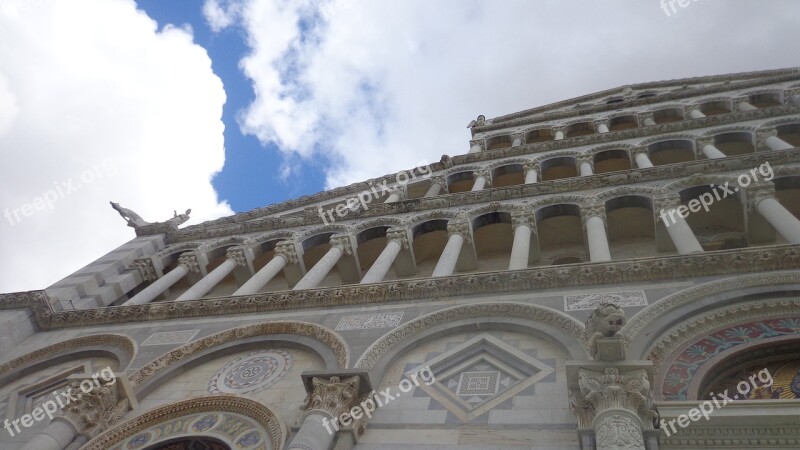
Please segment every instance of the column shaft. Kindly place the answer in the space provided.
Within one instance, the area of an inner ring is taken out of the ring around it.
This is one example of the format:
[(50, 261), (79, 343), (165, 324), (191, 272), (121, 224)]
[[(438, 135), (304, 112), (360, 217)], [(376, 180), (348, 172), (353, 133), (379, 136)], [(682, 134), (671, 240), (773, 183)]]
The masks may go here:
[(248, 295), (257, 293), (265, 286), (286, 266), (288, 262), (285, 256), (281, 254), (276, 254), (269, 262), (238, 289), (233, 295)]
[(298, 290), (314, 288), (324, 279), (343, 255), (343, 250), (337, 246), (333, 246), (329, 250), (299, 282), (295, 286), (292, 290)]
[(226, 259), (224, 262), (188, 289), (176, 299), (176, 301), (193, 300), (201, 298), (205, 295), (227, 276), (232, 272), (236, 265), (235, 261), (231, 259)]
[(402, 247), (401, 243), (395, 239), (391, 239), (382, 252), (370, 268), (359, 284), (365, 284), (381, 282), (394, 262)]
[(611, 261), (610, 250), (605, 227), (605, 224), (602, 218), (597, 216), (592, 216), (587, 219), (587, 233), (589, 244), (590, 258), (591, 262)]
[(514, 237), (509, 265), (509, 270), (515, 270), (524, 269), (528, 267), (530, 244), (531, 236), (532, 232), (531, 228), (527, 225), (520, 224), (515, 228)]
[(703, 147), (702, 151), (707, 158), (712, 159), (725, 158), (727, 156), (713, 144), (708, 144)]
[(646, 126), (654, 126), (658, 124), (654, 121), (654, 119), (648, 117), (643, 120), (643, 124)]
[(385, 201), (384, 203), (393, 203), (398, 201), (400, 197), (399, 196), (398, 194), (393, 192), (389, 196)]
[(525, 175), (525, 183), (528, 184), (536, 183), (538, 180), (538, 172), (534, 169), (532, 170), (528, 170)]
[(76, 436), (76, 431), (66, 421), (60, 420), (53, 420), (44, 430), (40, 432), (24, 445), (19, 450), (64, 450), (69, 444), (73, 442)]
[(588, 176), (593, 175), (593, 170), (592, 165), (589, 161), (584, 161), (580, 163), (580, 175), (583, 176)]
[(640, 152), (635, 154), (635, 160), (638, 168), (649, 168), (654, 167), (646, 152)]
[(303, 420), (301, 427), (293, 438), (291, 442), (285, 449), (289, 450), (329, 450), (337, 433), (333, 425), (333, 420), (326, 415), (319, 413), (309, 413)]
[(777, 136), (771, 136), (766, 139), (766, 143), (769, 148), (774, 151), (793, 149), (795, 147)]
[(515, 138), (512, 144), (512, 147), (517, 147), (522, 145), (522, 139), (518, 138)]
[(603, 123), (602, 123), (598, 125), (597, 129), (598, 133), (607, 133), (610, 131), (607, 125)]
[(690, 117), (693, 119), (697, 119), (707, 117), (705, 114), (700, 111), (696, 109), (694, 109), (690, 111)]
[(774, 197), (766, 197), (758, 202), (757, 206), (757, 210), (785, 239), (793, 244), (800, 244), (800, 220), (789, 211)]
[(755, 110), (759, 109), (757, 108), (747, 101), (743, 101), (739, 103), (739, 110), (742, 111), (749, 111)]
[(679, 214), (676, 208), (662, 210), (661, 214), (661, 218), (665, 225), (668, 233), (672, 241), (680, 254), (690, 254), (704, 251), (702, 247), (687, 222)]
[(434, 182), (425, 193), (424, 197), (432, 197), (437, 195), (441, 192), (442, 188), (441, 184), (437, 183), (439, 182)]
[(471, 189), (471, 191), (478, 191), (483, 190), (486, 184), (486, 179), (484, 176), (480, 176), (475, 179), (475, 180), (473, 185)]
[(473, 145), (470, 149), (469, 153), (471, 154), (474, 153), (478, 153), (482, 150), (480, 145)]
[(123, 306), (139, 305), (149, 303), (186, 275), (189, 271), (188, 265), (180, 264), (172, 270), (157, 280), (123, 304)]
[(436, 277), (448, 276), (453, 274), (464, 240), (462, 236), (458, 234), (452, 234), (449, 238), (447, 243), (443, 251), (431, 276)]

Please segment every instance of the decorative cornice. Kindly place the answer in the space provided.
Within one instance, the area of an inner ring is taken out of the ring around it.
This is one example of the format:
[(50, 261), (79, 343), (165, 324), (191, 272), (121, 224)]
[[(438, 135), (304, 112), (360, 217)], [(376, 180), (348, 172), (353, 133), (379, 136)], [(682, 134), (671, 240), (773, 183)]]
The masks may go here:
[[(126, 336), (118, 334), (96, 334), (67, 340), (33, 351), (0, 365), (0, 378), (21, 367), (25, 367), (44, 360), (56, 355), (76, 349), (94, 347), (115, 347), (127, 353), (127, 359), (119, 362), (124, 366), (120, 369), (125, 369), (124, 365), (129, 362), (135, 357), (136, 351), (136, 343)], [(29, 293), (31, 298), (46, 302), (48, 300), (42, 295), (45, 291), (34, 291)], [(22, 307), (25, 305), (19, 304), (18, 306)]]
[[(800, 74), (797, 68), (773, 71), (709, 77), (703, 77), (679, 80), (673, 80), (620, 87), (600, 92), (502, 116), (486, 121), (483, 125), (472, 127), (472, 134), (481, 133), (519, 126), (530, 125), (553, 120), (561, 120), (571, 117), (594, 114), (645, 105), (657, 104), (682, 99), (705, 96), (717, 93), (736, 91), (753, 87), (778, 83), (800, 79)], [(772, 74), (777, 75), (767, 78), (759, 78), (734, 84), (727, 83), (710, 86), (699, 89), (690, 89), (662, 94), (655, 97), (629, 100), (623, 103), (597, 105), (547, 113), (548, 109), (560, 108), (574, 105), (603, 98), (618, 92), (627, 87), (638, 89), (652, 89), (662, 87), (669, 87), (681, 84), (689, 84), (705, 82), (719, 82), (745, 80), (755, 77), (764, 77)]]
[(708, 427), (695, 425), (678, 429), (678, 433), (670, 436), (661, 435), (660, 444), (668, 448), (736, 448), (800, 448), (800, 428), (794, 425), (786, 426), (777, 424), (773, 425), (745, 426), (741, 425), (729, 426), (718, 426)]
[(512, 293), (575, 286), (588, 286), (679, 279), (795, 269), (800, 267), (800, 245), (781, 245), (691, 254), (621, 260), (603, 263), (589, 263), (536, 267), (525, 270), (476, 273), (429, 279), (399, 280), (370, 285), (352, 285), (311, 290), (270, 292), (245, 296), (213, 298), (178, 302), (160, 302), (141, 305), (110, 307), (87, 310), (54, 311), (44, 291), (35, 291), (5, 294), (0, 294), (0, 309), (31, 308), (36, 325), (45, 330), (74, 327), (195, 317), (214, 317), (239, 314), (386, 303), (449, 296)]
[[(680, 164), (673, 164), (644, 169), (638, 168), (625, 171), (599, 174), (497, 188), (420, 198), (392, 203), (371, 204), (369, 209), (349, 212), (347, 219), (359, 219), (417, 212), (441, 210), (442, 208), (466, 206), (494, 201), (500, 201), (577, 191), (605, 188), (643, 182), (680, 178), (693, 174), (706, 174), (750, 169), (769, 161), (772, 167), (780, 165), (800, 162), (800, 151), (790, 150), (750, 153), (721, 159), (692, 161)], [(282, 224), (278, 227), (271, 219), (257, 222), (205, 228), (183, 229), (166, 238), (171, 242), (185, 242), (194, 240), (216, 238), (228, 235), (270, 231), (286, 227)], [(313, 217), (310, 216), (299, 225), (322, 225), (322, 220), (314, 209)], [(296, 224), (288, 228), (296, 228)]]

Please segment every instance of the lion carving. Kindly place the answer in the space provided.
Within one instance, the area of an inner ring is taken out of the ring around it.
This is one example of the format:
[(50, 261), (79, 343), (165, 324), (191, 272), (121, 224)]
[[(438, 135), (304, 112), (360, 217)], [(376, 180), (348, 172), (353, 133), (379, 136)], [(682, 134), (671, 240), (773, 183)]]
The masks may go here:
[(612, 337), (617, 335), (625, 323), (625, 314), (623, 309), (612, 303), (603, 303), (592, 312), (586, 323), (585, 332), (585, 338), (591, 355), (594, 359), (597, 353), (597, 338)]

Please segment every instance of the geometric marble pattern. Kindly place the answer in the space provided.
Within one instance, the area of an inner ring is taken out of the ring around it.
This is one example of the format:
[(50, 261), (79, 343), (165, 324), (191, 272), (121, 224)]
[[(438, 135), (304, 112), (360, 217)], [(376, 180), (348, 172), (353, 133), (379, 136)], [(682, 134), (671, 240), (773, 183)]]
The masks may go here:
[(199, 328), (194, 330), (169, 331), (167, 332), (157, 332), (150, 335), (145, 341), (140, 344), (142, 346), (148, 346), (172, 344), (184, 344), (189, 342), (200, 332)]
[(636, 291), (613, 292), (607, 293), (598, 293), (574, 295), (568, 295), (564, 296), (565, 311), (592, 310), (604, 303), (612, 303), (620, 307), (635, 306), (647, 306), (648, 304), (644, 290), (638, 290)]
[(463, 422), (469, 422), (491, 410), (554, 372), (554, 368), (519, 350), (505, 342), (489, 334), (481, 334), (463, 343), (451, 348), (422, 365), (406, 371), (407, 376), (428, 365), (437, 379), (429, 386), (422, 383), (419, 387)]
[(403, 316), (403, 312), (396, 312), (394, 313), (381, 313), (371, 314), (351, 315), (343, 317), (339, 322), (335, 330), (339, 331), (356, 330), (395, 327), (399, 324)]
[(209, 382), (208, 391), (213, 394), (227, 393), (238, 394), (245, 394), (260, 391), (282, 380), (290, 369), (293, 361), (292, 354), (283, 348), (274, 350), (266, 350), (253, 352), (239, 357), (229, 362), (216, 373)]

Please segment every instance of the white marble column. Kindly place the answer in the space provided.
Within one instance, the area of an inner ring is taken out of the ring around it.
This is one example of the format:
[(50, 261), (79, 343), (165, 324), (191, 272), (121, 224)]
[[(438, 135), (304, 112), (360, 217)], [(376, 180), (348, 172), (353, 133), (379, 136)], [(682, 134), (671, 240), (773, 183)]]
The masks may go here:
[(593, 175), (593, 159), (591, 156), (589, 156), (578, 158), (580, 176), (588, 176)]
[(483, 146), (484, 144), (480, 141), (471, 141), (471, 146), (468, 154), (479, 153), (483, 151)]
[(530, 184), (538, 182), (538, 165), (534, 163), (529, 163), (522, 166), (525, 173), (525, 184)]
[(738, 104), (738, 110), (741, 111), (751, 111), (756, 110), (758, 109), (746, 100), (740, 100)]
[(607, 122), (599, 122), (596, 124), (597, 132), (601, 134), (608, 133), (610, 132)]
[(63, 420), (56, 418), (43, 430), (36, 435), (19, 449), (22, 450), (64, 450), (75, 440), (77, 433), (69, 423)]
[(453, 274), (464, 242), (471, 242), (469, 222), (463, 221), (453, 221), (448, 224), (448, 230), (449, 234), (448, 241), (436, 265), (431, 277), (439, 277), (448, 276)]
[(728, 157), (713, 144), (706, 144), (702, 146), (702, 151), (705, 156), (709, 159), (716, 159)]
[(706, 117), (708, 117), (698, 109), (691, 109), (689, 113), (690, 117), (693, 119), (698, 119)]
[(166, 274), (151, 284), (127, 301), (121, 305), (124, 306), (139, 305), (149, 303), (164, 292), (190, 272), (190, 267), (195, 267), (198, 263), (195, 255), (185, 254), (179, 257), (179, 264)]
[(249, 295), (257, 293), (267, 285), (289, 262), (289, 258), (285, 255), (281, 254), (276, 251), (274, 257), (262, 268), (238, 289), (234, 293), (233, 295)]
[(774, 151), (787, 150), (795, 148), (793, 145), (783, 140), (776, 136), (769, 136), (765, 142), (770, 149)]
[(397, 256), (402, 249), (408, 249), (407, 231), (400, 229), (388, 230), (386, 235), (387, 243), (385, 248), (370, 268), (359, 284), (365, 284), (382, 282), (386, 274), (393, 264)]
[(562, 130), (564, 129), (556, 129), (555, 131), (554, 140), (556, 140), (556, 141), (565, 139), (565, 132)]
[(384, 203), (393, 203), (397, 202), (405, 198), (404, 192), (399, 188), (396, 188), (391, 191), (391, 193)]
[(339, 235), (330, 237), (331, 248), (295, 286), (292, 290), (297, 290), (310, 289), (318, 286), (321, 281), (328, 275), (331, 270), (341, 258), (345, 254), (351, 255), (353, 250), (351, 245), (349, 236)]
[(775, 228), (777, 232), (789, 242), (793, 244), (800, 244), (800, 220), (796, 217), (779, 202), (775, 197), (774, 186), (766, 187), (755, 187), (748, 189), (748, 197), (751, 197), (751, 205), (755, 205), (755, 209)]
[(516, 134), (512, 136), (512, 147), (518, 147), (523, 145), (524, 141), (524, 135), (520, 134)]
[(517, 270), (524, 269), (528, 267), (532, 231), (535, 223), (535, 219), (532, 212), (528, 212), (522, 213), (516, 212), (512, 214), (512, 226), (514, 230), (514, 236), (508, 270)]
[(431, 197), (439, 195), (441, 193), (446, 183), (444, 179), (438, 177), (433, 179), (431, 185), (425, 193), (424, 197)]
[(246, 253), (250, 250), (243, 248), (235, 248), (227, 250), (226, 260), (216, 268), (188, 289), (176, 299), (176, 301), (193, 300), (199, 299), (203, 297), (233, 271), (237, 265), (243, 267), (247, 266), (247, 257)]
[(645, 149), (634, 152), (634, 158), (638, 168), (649, 168), (653, 167), (653, 164), (649, 158), (647, 152)]
[(581, 209), (582, 217), (586, 229), (591, 262), (602, 262), (611, 260), (610, 249), (606, 231), (605, 216), (606, 218), (604, 205), (597, 205), (586, 207)]
[(487, 169), (473, 172), (474, 179), (474, 183), (470, 191), (478, 191), (483, 190), (487, 186), (491, 187), (490, 175)]
[(656, 126), (657, 124), (654, 119), (652, 113), (646, 115), (642, 117), (642, 122), (644, 126)]
[(660, 210), (659, 219), (663, 222), (670, 237), (678, 252), (683, 255), (694, 253), (703, 252), (704, 250), (686, 221), (679, 213), (679, 209), (684, 210), (684, 214), (688, 214), (688, 208), (680, 206), (678, 199), (673, 201), (666, 202), (664, 207)]

